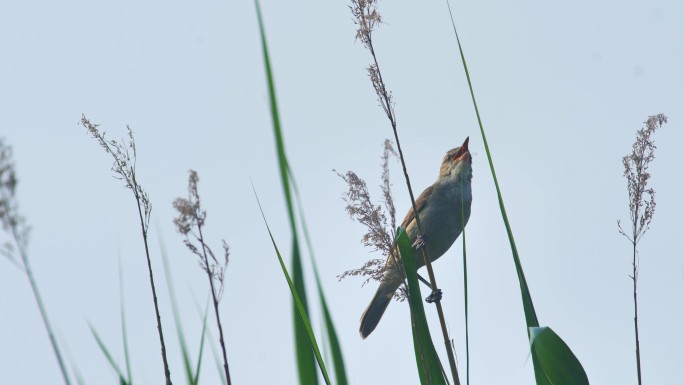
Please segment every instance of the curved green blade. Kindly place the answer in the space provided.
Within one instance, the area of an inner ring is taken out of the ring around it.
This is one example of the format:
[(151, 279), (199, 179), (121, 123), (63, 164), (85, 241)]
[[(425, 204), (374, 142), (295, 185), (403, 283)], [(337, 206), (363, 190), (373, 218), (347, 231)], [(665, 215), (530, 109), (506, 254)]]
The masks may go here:
[(589, 384), (588, 378), (582, 366), (577, 358), (572, 352), (565, 342), (549, 327), (531, 327), (529, 331), (530, 333), (530, 346), (538, 363), (549, 383), (555, 385), (580, 385)]
[(411, 311), (411, 320), (417, 368), (422, 385), (443, 385), (447, 384), (439, 357), (433, 344), (428, 325), (423, 304), (418, 280), (413, 248), (404, 228), (400, 227), (397, 232), (397, 245), (401, 256), (405, 271), (408, 285), (408, 299)]

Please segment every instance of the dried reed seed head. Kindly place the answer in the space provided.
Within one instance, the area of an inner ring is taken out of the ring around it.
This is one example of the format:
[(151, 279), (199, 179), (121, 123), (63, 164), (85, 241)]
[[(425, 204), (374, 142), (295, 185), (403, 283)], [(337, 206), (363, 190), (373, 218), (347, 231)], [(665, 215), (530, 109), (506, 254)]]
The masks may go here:
[[(348, 190), (343, 199), (347, 204), (345, 209), (351, 218), (365, 226), (367, 230), (362, 237), (362, 244), (382, 253), (385, 259), (372, 259), (359, 268), (346, 271), (338, 276), (339, 280), (352, 276), (358, 276), (365, 277), (362, 286), (371, 280), (381, 281), (386, 272), (387, 264), (386, 260), (394, 248), (394, 242), (396, 222), (394, 206), (390, 188), (389, 169), (389, 158), (396, 155), (391, 141), (385, 140), (382, 158), (381, 186), (386, 213), (381, 206), (373, 204), (365, 181), (352, 171), (343, 174), (336, 172), (348, 185)], [(388, 230), (387, 223), (387, 216), (391, 218), (392, 227)], [(397, 298), (402, 298), (400, 293)]]
[(0, 218), (4, 230), (9, 230), (18, 224), (18, 214), (17, 214), (15, 197), (17, 182), (15, 167), (13, 160), (13, 151), (11, 146), (5, 143), (4, 138), (0, 138)]
[(26, 261), (27, 256), (26, 253), (29, 241), (30, 230), (30, 226), (26, 224), (26, 220), (19, 212), (18, 204), (16, 196), (16, 190), (18, 182), (16, 174), (12, 147), (6, 143), (4, 139), (0, 137), (0, 220), (2, 227), (8, 234), (11, 240), (9, 240), (0, 245), (0, 254), (4, 255), (16, 266), (23, 271), (27, 271)]
[(356, 39), (361, 40), (365, 47), (372, 50), (372, 32), (376, 29), (378, 24), (382, 23), (382, 18), (377, 9), (377, 0), (352, 0), (351, 3), (350, 9), (354, 19), (354, 23), (358, 26), (356, 35)]
[(186, 199), (180, 198), (176, 198), (172, 204), (174, 208), (178, 211), (179, 215), (173, 219), (173, 224), (174, 223), (178, 232), (184, 235), (190, 232), (193, 222), (194, 207), (191, 202)]
[(623, 157), (624, 175), (627, 181), (629, 199), (630, 217), (632, 228), (631, 234), (626, 234), (620, 226), (620, 232), (632, 242), (637, 243), (648, 229), (653, 217), (656, 206), (654, 189), (647, 186), (651, 175), (647, 170), (654, 159), (656, 146), (650, 136), (668, 120), (663, 113), (649, 116), (644, 127), (636, 131), (636, 139), (632, 146), (632, 152)]
[[(188, 198), (176, 198), (171, 205), (178, 211), (178, 216), (172, 220), (177, 229), (185, 238), (183, 242), (192, 253), (198, 257), (198, 263), (201, 269), (206, 272), (210, 279), (219, 283), (219, 287), (215, 292), (219, 300), (223, 291), (223, 286), (226, 268), (229, 261), (229, 247), (225, 240), (222, 239), (223, 261), (219, 262), (212, 250), (206, 243), (202, 235), (202, 231), (206, 218), (206, 211), (201, 209), (201, 203), (198, 188), (199, 177), (197, 172), (193, 170), (189, 170), (188, 185)], [(196, 227), (196, 232), (192, 230)]]
[(136, 199), (144, 214), (143, 219), (143, 230), (146, 234), (149, 227), (150, 217), (152, 206), (148, 195), (136, 179), (136, 166), (137, 156), (135, 142), (133, 132), (130, 126), (127, 126), (128, 137), (128, 141), (122, 140), (122, 142), (106, 139), (106, 132), (98, 130), (98, 125), (89, 121), (85, 115), (82, 115), (80, 122), (105, 150), (108, 153), (112, 155), (114, 162), (111, 169), (114, 171), (116, 178), (124, 181), (125, 187), (132, 190)]

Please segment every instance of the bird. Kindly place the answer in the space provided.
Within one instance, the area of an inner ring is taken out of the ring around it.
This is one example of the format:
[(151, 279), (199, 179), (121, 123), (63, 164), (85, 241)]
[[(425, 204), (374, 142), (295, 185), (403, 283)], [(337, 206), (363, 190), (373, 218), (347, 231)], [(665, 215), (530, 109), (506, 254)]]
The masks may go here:
[[(422, 232), (419, 237), (415, 211), (410, 208), (401, 225), (405, 230), (414, 248), (424, 245), (431, 261), (434, 261), (446, 253), (461, 233), (470, 218), (472, 197), (471, 185), (472, 175), (472, 157), (468, 148), (469, 137), (467, 137), (461, 146), (449, 150), (443, 158), (437, 180), (420, 194), (415, 203), (419, 218)], [(363, 339), (367, 338), (376, 327), (395, 293), (405, 278), (396, 265), (391, 254), (387, 260), (383, 278), (373, 298), (361, 317), (360, 334)], [(415, 253), (417, 269), (425, 265), (422, 253)]]

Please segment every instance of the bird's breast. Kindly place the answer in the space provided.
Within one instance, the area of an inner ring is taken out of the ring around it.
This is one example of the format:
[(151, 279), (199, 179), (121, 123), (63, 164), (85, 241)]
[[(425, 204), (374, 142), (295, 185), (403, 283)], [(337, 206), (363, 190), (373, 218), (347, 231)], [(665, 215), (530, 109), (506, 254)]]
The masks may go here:
[[(433, 193), (422, 210), (420, 210), (419, 216), (429, 256), (433, 261), (445, 254), (461, 233), (469, 218), (472, 198), (470, 183), (462, 183), (455, 182), (447, 184), (435, 186)], [(412, 242), (418, 233), (414, 225), (409, 234)], [(417, 256), (417, 262), (419, 267), (424, 265), (422, 256)]]

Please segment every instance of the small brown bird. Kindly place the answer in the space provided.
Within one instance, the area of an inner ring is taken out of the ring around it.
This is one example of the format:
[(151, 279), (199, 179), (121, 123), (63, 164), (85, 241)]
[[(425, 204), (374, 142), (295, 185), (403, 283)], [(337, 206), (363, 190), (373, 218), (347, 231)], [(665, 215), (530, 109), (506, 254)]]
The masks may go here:
[[(442, 162), (437, 180), (429, 187), (422, 192), (416, 201), (416, 205), (423, 233), (422, 235), (430, 260), (434, 261), (445, 254), (461, 233), (470, 216), (472, 197), (471, 189), (472, 171), (471, 167), (472, 158), (468, 149), (469, 138), (466, 138), (462, 145), (447, 152)], [(390, 256), (386, 263), (385, 274), (379, 287), (371, 302), (361, 317), (360, 334), (364, 339), (375, 329), (396, 291), (403, 281), (403, 275), (395, 265), (394, 261)], [(415, 243), (418, 232), (414, 210), (411, 208), (404, 219), (401, 226), (405, 228), (411, 242)], [(424, 261), (421, 253), (415, 253), (417, 268), (424, 266)], [(464, 224), (462, 218), (466, 219)]]

